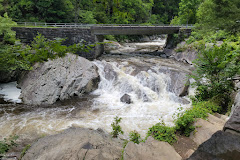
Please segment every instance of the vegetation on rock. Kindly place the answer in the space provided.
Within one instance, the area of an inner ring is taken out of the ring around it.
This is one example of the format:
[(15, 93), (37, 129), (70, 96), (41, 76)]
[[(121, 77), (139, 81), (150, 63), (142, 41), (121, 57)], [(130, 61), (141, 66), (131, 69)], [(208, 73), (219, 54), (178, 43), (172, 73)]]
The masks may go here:
[(5, 153), (9, 151), (12, 147), (17, 145), (16, 142), (16, 141), (18, 138), (18, 136), (14, 135), (15, 136), (11, 136), (8, 138), (4, 138), (4, 140), (2, 141), (0, 141), (0, 160), (1, 158), (2, 157), (3, 157)]
[(114, 119), (114, 122), (111, 124), (113, 132), (112, 130), (111, 134), (113, 138), (116, 138), (120, 135), (118, 134), (123, 134), (124, 132), (122, 130), (121, 126), (118, 124), (121, 122), (122, 118), (119, 118), (117, 115)]

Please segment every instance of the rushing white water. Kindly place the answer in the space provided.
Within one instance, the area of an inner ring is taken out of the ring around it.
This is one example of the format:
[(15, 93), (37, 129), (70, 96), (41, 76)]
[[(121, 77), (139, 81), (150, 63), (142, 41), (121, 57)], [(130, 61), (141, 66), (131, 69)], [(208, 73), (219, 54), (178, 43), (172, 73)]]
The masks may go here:
[[(100, 128), (108, 132), (112, 131), (111, 124), (113, 121), (114, 117), (118, 116), (122, 118), (121, 126), (124, 132), (124, 137), (127, 137), (130, 131), (137, 130), (142, 136), (146, 136), (147, 129), (162, 120), (169, 126), (173, 126), (173, 115), (179, 112), (178, 108), (182, 106), (183, 110), (190, 107), (190, 104), (181, 104), (178, 97), (173, 93), (168, 90), (171, 78), (168, 75), (161, 72), (162, 67), (182, 71), (189, 72), (187, 67), (182, 64), (170, 59), (165, 59), (150, 56), (146, 57), (127, 55), (108, 55), (99, 60), (95, 60), (94, 62), (98, 68), (101, 80), (98, 89), (85, 97), (64, 102), (59, 102), (51, 106), (41, 106), (35, 107), (20, 105), (6, 105), (0, 106), (0, 139), (15, 134), (20, 135), (21, 138), (36, 138), (43, 135), (53, 134), (73, 126), (78, 127), (91, 128), (95, 129)], [(128, 104), (121, 102), (121, 98), (125, 93), (131, 96), (132, 103)]]
[(21, 103), (21, 99), (19, 99), (20, 93), (21, 93), (21, 89), (19, 89), (16, 87), (17, 83), (15, 82), (9, 82), (11, 83), (0, 84), (0, 94), (3, 95), (4, 100), (7, 101), (8, 101), (16, 103)]
[(165, 46), (166, 42), (166, 38), (165, 38), (160, 37), (152, 41), (148, 42), (130, 43), (123, 43), (122, 45), (118, 43), (114, 42), (109, 44), (108, 43), (104, 50), (110, 53), (123, 53), (140, 52), (149, 52), (158, 51), (162, 51), (164, 46)]

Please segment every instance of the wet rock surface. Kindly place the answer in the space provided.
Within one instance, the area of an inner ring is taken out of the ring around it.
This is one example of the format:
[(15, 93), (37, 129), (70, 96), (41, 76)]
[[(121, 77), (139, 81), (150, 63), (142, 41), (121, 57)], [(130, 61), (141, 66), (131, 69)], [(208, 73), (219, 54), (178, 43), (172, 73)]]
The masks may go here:
[(84, 93), (88, 93), (96, 88), (99, 80), (99, 76), (97, 72), (97, 67), (91, 62), (84, 58), (71, 54), (69, 54), (63, 58), (59, 58), (42, 63), (38, 63), (33, 66), (33, 70), (25, 74), (19, 81), (19, 85), (22, 90), (22, 92), (20, 96), (25, 104), (53, 104), (58, 100), (62, 100), (67, 99), (73, 96), (80, 96)]
[(160, 72), (164, 73), (168, 75), (169, 75), (170, 79), (169, 86), (168, 84), (168, 89), (169, 91), (174, 93), (178, 96), (183, 97), (181, 96), (186, 96), (188, 93), (188, 89), (190, 84), (188, 76), (190, 74), (186, 72), (181, 72), (174, 69), (173, 69), (166, 67), (162, 67), (160, 70)]
[(125, 148), (124, 151), (123, 159), (126, 160), (180, 160), (182, 159), (180, 155), (176, 152), (172, 146), (166, 142), (164, 142), (158, 141), (151, 137), (148, 137), (148, 138), (145, 143), (135, 144), (133, 142), (129, 142)]
[(49, 159), (54, 160), (66, 159), (77, 160), (81, 159), (88, 160), (113, 160), (120, 159), (121, 155), (122, 145), (122, 141), (118, 139), (112, 139), (109, 135), (105, 134), (102, 130), (94, 130), (79, 128), (72, 128), (68, 129), (61, 133), (56, 135), (50, 136), (45, 137), (40, 139), (32, 145), (30, 149), (28, 150), (22, 160), (45, 160)]
[(229, 133), (221, 131), (217, 131), (219, 132), (214, 133), (212, 137), (208, 140), (199, 146), (199, 147), (196, 152), (194, 152), (190, 158), (187, 160), (239, 160), (240, 156), (240, 136), (239, 136)]
[(106, 79), (109, 80), (116, 80), (118, 77), (117, 73), (116, 73), (111, 65), (107, 64), (104, 68), (105, 76)]
[(120, 99), (120, 101), (127, 104), (131, 104), (132, 103), (130, 95), (126, 94), (124, 94)]

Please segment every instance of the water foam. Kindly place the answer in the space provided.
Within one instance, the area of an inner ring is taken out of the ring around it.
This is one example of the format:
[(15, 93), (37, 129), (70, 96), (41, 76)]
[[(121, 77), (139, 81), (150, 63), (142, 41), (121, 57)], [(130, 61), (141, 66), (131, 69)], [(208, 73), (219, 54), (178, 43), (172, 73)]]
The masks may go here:
[(0, 84), (0, 94), (2, 94), (5, 101), (8, 101), (16, 103), (21, 103), (21, 99), (19, 99), (19, 97), (21, 93), (21, 89), (19, 89), (15, 86), (17, 86), (17, 82), (9, 82), (11, 83)]

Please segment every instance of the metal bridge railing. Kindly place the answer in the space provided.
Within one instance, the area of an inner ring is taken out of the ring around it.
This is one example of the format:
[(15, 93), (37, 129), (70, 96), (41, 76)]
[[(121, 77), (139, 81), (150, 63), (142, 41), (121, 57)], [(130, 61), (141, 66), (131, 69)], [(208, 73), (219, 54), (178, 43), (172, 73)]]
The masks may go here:
[(27, 27), (42, 27), (65, 28), (83, 28), (100, 27), (177, 27), (186, 28), (190, 28), (194, 27), (193, 24), (184, 24), (178, 25), (160, 24), (151, 24), (153, 25), (147, 24), (91, 24), (73, 23), (53, 23), (35, 22), (17, 22), (18, 26)]

